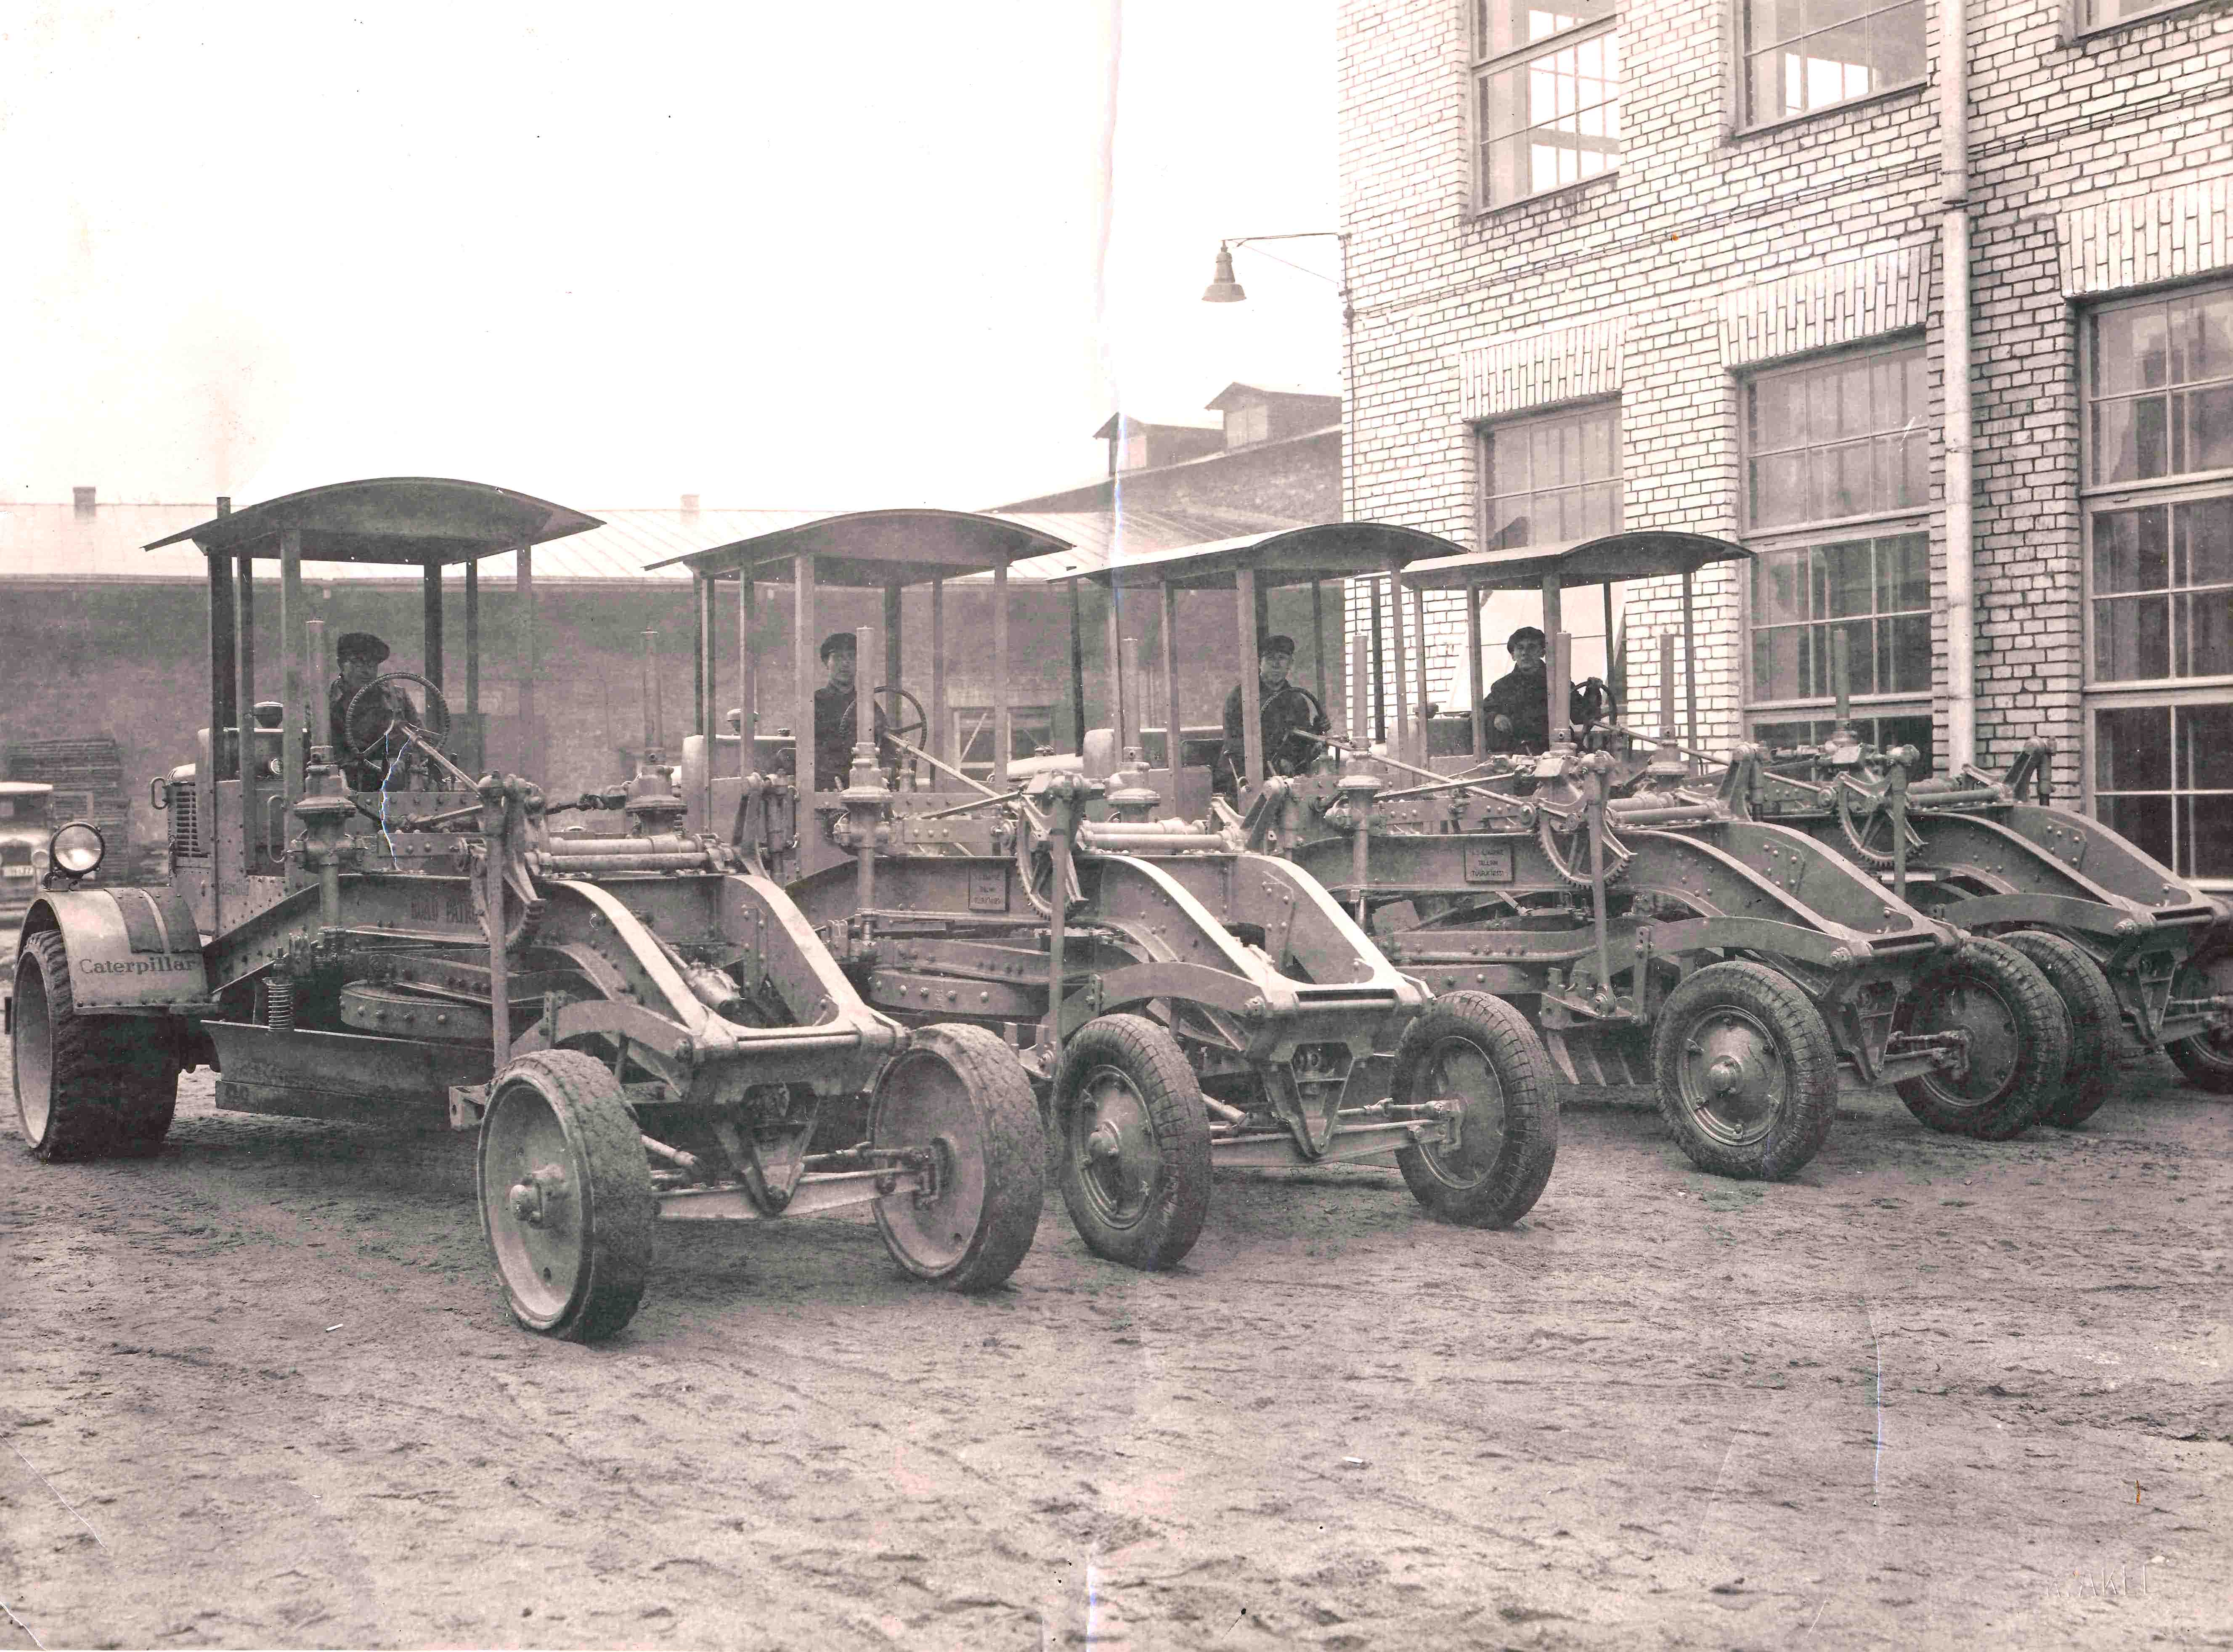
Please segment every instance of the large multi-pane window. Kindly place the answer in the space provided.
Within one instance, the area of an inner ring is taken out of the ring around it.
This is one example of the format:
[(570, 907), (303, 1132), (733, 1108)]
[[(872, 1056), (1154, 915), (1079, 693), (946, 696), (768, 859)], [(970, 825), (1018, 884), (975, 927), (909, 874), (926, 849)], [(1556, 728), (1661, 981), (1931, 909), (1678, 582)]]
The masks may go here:
[(2217, 284), (2102, 306), (2085, 317), (2085, 493), (2087, 555), (2089, 784), (2100, 816), (2186, 876), (2233, 879), (2233, 285)]
[(1744, 125), (1767, 124), (1922, 81), (1924, 75), (1924, 5), (1916, 0), (1742, 0), (1741, 13), (1743, 38), (1741, 79)]
[(1761, 373), (1743, 387), (1747, 520), (1754, 557), (1749, 595), (1749, 724), (1754, 738), (1775, 746), (1817, 744), (1833, 721), (1820, 708), (1834, 702), (1841, 637), (1847, 688), (1863, 737), (1931, 751), (1930, 699), (1931, 683), (1927, 391), (1924, 351), (1900, 346)]
[(1527, 0), (1471, 0), (1479, 205), (1487, 209), (1586, 180), (1617, 167), (1620, 144), (1619, 108), (1620, 71), (1617, 0), (1557, 0), (1531, 5)]
[(1506, 421), (1483, 428), (1481, 439), (1485, 515), (1481, 543), (1488, 549), (1576, 540), (1617, 531), (1622, 524), (1618, 405), (1607, 403), (1533, 418)]

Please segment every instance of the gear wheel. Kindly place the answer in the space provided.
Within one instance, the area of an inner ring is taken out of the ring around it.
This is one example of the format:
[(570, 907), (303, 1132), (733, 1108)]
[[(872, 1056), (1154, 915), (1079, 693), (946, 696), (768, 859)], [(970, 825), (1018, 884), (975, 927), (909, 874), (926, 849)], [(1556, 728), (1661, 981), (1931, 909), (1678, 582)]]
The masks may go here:
[[(1585, 811), (1576, 810), (1570, 826), (1564, 825), (1549, 810), (1539, 810), (1537, 830), (1539, 843), (1557, 876), (1570, 887), (1586, 890), (1592, 886), (1588, 865), (1588, 818)], [(1625, 875), (1632, 854), (1607, 827), (1605, 835), (1605, 881), (1609, 888)]]

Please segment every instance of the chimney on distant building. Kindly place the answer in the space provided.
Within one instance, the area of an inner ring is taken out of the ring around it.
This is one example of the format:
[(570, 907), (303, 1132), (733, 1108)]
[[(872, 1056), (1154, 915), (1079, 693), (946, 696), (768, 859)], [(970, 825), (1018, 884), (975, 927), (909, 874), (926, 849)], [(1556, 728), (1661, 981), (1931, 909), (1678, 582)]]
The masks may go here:
[(685, 522), (694, 522), (699, 518), (700, 505), (700, 496), (696, 493), (686, 493), (680, 496), (681, 513)]
[(231, 510), (231, 500), (230, 496), (216, 496), (216, 513), (218, 517), (230, 516)]
[(75, 486), (73, 490), (74, 515), (80, 517), (92, 517), (95, 511), (96, 488), (93, 486)]

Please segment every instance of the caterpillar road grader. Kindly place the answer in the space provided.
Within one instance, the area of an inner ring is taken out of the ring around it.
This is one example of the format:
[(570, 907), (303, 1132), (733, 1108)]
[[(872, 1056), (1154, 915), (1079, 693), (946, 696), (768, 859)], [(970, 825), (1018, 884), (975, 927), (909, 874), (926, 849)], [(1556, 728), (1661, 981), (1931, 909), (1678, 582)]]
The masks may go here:
[[(220, 515), (183, 533), (207, 558), (210, 718), (194, 757), (155, 785), (170, 824), (168, 879), (153, 889), (76, 888), (85, 867), (57, 858), (22, 923), (7, 1012), (19, 1124), (33, 1154), (48, 1161), (153, 1154), (171, 1125), (180, 1071), (213, 1066), (219, 1109), (329, 1121), (416, 1121), (476, 1132), (480, 1219), (511, 1312), (530, 1330), (587, 1341), (618, 1332), (640, 1304), (659, 1220), (758, 1220), (867, 1206), (891, 1256), (907, 1274), (957, 1290), (985, 1290), (1007, 1278), (1030, 1246), (1041, 1206), (1045, 1152), (1032, 1091), (1012, 1050), (983, 1026), (928, 1016), (909, 1025), (868, 1004), (797, 903), (750, 854), (684, 823), (685, 805), (654, 751), (625, 783), (561, 799), (520, 776), (479, 772), (480, 563), (516, 553), (533, 674), (532, 549), (601, 525), (594, 518), (519, 493), (464, 481), (393, 478), (327, 485)], [(304, 598), (304, 565), (417, 567), (424, 595), (423, 670), (329, 684), (326, 641)], [(465, 719), (448, 716), (443, 626), (445, 570), (463, 567)], [(277, 702), (257, 702), (258, 563), (277, 566)]]
[[(1979, 1137), (2007, 1137), (2034, 1122), (2064, 1070), (2070, 1033), (2060, 1004), (2032, 962), (1999, 942), (1967, 939), (1801, 831), (1753, 818), (1743, 797), (1699, 786), (1700, 765), (1671, 739), (1631, 774), (1607, 724), (1576, 729), (1559, 596), (1565, 587), (1679, 574), (1685, 637), (1696, 638), (1689, 598), (1698, 568), (1748, 555), (1741, 546), (1696, 534), (1631, 532), (1578, 544), (1470, 552), (1436, 537), (1386, 524), (1351, 522), (1256, 536), (1135, 560), (1075, 576), (1160, 600), (1165, 729), (1142, 732), (1151, 789), (1251, 850), (1282, 856), (1325, 887), (1399, 966), (1437, 992), (1494, 994), (1536, 1026), (1565, 1077), (1581, 1083), (1650, 1083), (1676, 1140), (1700, 1167), (1732, 1176), (1788, 1176), (1808, 1161), (1827, 1137), (1840, 1089), (1893, 1087), (1926, 1125)], [(1466, 592), (1473, 712), (1456, 720), (1424, 719), (1425, 665), (1396, 625), (1392, 672), (1383, 678), (1364, 637), (1351, 639), (1350, 734), (1327, 733), (1324, 704), (1266, 751), (1257, 645), (1273, 591), (1308, 588), (1321, 675), (1318, 694), (1290, 683), (1273, 692), (1324, 700), (1325, 582), (1377, 576), (1415, 605), (1429, 588)], [(1490, 753), (1481, 713), (1480, 597), (1498, 589), (1541, 591), (1553, 654), (1545, 678), (1552, 745), (1540, 755)], [(1218, 795), (1205, 742), (1182, 726), (1175, 683), (1199, 633), (1179, 643), (1182, 592), (1234, 591), (1243, 754), (1228, 795)], [(1393, 681), (1393, 725), (1368, 730), (1366, 685)]]
[[(1393, 1158), (1419, 1202), (1455, 1223), (1496, 1227), (1522, 1217), (1544, 1191), (1556, 1154), (1553, 1073), (1532, 1029), (1494, 998), (1459, 993), (1431, 1004), (1312, 877), (1287, 860), (1249, 851), (1220, 830), (1149, 819), (1158, 800), (1124, 777), (1086, 776), (1077, 758), (1015, 756), (1007, 579), (1012, 563), (1069, 550), (1067, 543), (1012, 519), (940, 511), (889, 510), (830, 517), (684, 556), (699, 589), (697, 732), (686, 745), (682, 785), (692, 829), (721, 830), (788, 893), (872, 1007), (908, 1024), (956, 1018), (1011, 1037), (1043, 1097), (1064, 1198), (1080, 1236), (1097, 1255), (1142, 1268), (1169, 1267), (1187, 1254), (1204, 1226), (1215, 1166), (1290, 1167)], [(818, 713), (811, 686), (821, 673), (818, 609), (833, 590), (882, 618), (855, 628), (850, 758), (842, 767), (805, 755)], [(946, 610), (960, 597), (990, 625), (971, 633), (958, 664), (975, 698), (991, 700), (988, 736), (972, 766), (947, 693), (958, 671)], [(787, 592), (791, 613), (791, 699), (760, 696), (761, 606)], [(724, 634), (733, 626), (739, 671), (735, 734), (715, 727)], [(913, 679), (903, 620), (913, 591), (929, 659)]]

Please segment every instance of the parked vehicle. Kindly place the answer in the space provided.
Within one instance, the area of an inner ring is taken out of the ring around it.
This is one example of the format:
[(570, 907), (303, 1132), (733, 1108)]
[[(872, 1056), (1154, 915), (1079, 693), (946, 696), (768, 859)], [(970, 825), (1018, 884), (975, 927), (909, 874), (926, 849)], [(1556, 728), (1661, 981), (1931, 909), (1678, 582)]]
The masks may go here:
[[(161, 781), (172, 827), (169, 878), (155, 889), (52, 888), (34, 899), (17, 943), (9, 1018), (20, 1128), (42, 1160), (154, 1154), (170, 1127), (180, 1070), (214, 1065), (220, 1109), (335, 1120), (413, 1120), (477, 1131), (480, 1215), (512, 1313), (530, 1330), (587, 1341), (624, 1327), (645, 1291), (658, 1219), (765, 1219), (866, 1205), (902, 1269), (952, 1289), (984, 1289), (1007, 1278), (1030, 1246), (1041, 1206), (1044, 1149), (1031, 1090), (1011, 1051), (973, 1025), (904, 1026), (864, 1003), (788, 894), (713, 834), (682, 830), (683, 805), (654, 754), (628, 784), (561, 801), (518, 776), (466, 774), (446, 747), (441, 582), (446, 564), (465, 568), (466, 709), (478, 711), (479, 561), (597, 526), (595, 518), (506, 490), (456, 481), (394, 478), (320, 487), (222, 516), (186, 531), (209, 559), (211, 717), (195, 758)], [(303, 605), (305, 562), (420, 566), (427, 597), (423, 673), (387, 672), (329, 695), (325, 638)], [(257, 706), (252, 636), (256, 562), (277, 562), (283, 716), (241, 738), (241, 710)], [(618, 812), (624, 829), (557, 827), (567, 810)]]

